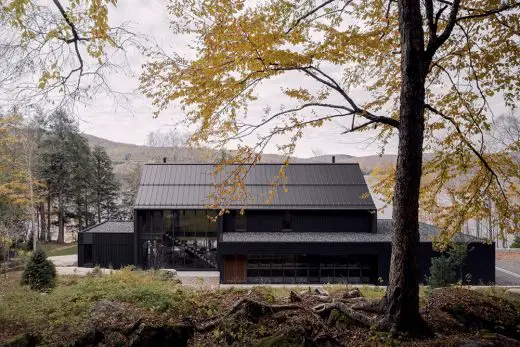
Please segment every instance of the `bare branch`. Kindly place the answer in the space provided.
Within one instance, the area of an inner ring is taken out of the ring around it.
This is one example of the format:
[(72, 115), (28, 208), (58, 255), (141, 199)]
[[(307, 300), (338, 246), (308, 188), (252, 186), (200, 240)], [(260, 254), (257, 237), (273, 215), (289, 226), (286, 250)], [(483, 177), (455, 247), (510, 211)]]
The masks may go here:
[(466, 138), (457, 122), (451, 117), (436, 109), (429, 104), (425, 104), (424, 108), (438, 115), (444, 119), (448, 120), (455, 128), (457, 132), (461, 137), (461, 139), (468, 147), (477, 157), (488, 171), (492, 174), (496, 181), (506, 202), (508, 201), (507, 196), (505, 193), (499, 178), (495, 171), (493, 169), (488, 162), (483, 156), (473, 145), (470, 141)]
[(472, 14), (460, 17), (456, 19), (457, 22), (466, 20), (471, 19), (487, 17), (493, 15), (516, 8), (520, 7), (520, 2), (517, 2), (510, 5), (504, 5), (498, 8), (489, 10), (472, 9), (472, 11), (483, 11), (480, 13)]
[(80, 65), (77, 69), (72, 70), (69, 74), (65, 79), (68, 79), (72, 73), (78, 71), (82, 72), (84, 63), (81, 55), (79, 51), (78, 42), (84, 40), (80, 37), (74, 24), (70, 19), (60, 2), (57, 0), (53, 0), (53, 2), (56, 6), (70, 28), (73, 36), (73, 39), (65, 41), (68, 43), (74, 43), (75, 50), (79, 61)]
[(370, 121), (368, 122), (367, 122), (357, 126), (352, 125), (351, 129), (345, 130), (347, 131), (342, 132), (342, 134), (345, 134), (353, 132), (364, 128), (372, 124), (377, 123), (376, 121)]
[(294, 25), (289, 28), (285, 33), (287, 35), (304, 20), (318, 11), (322, 8), (333, 2), (335, 0), (328, 0), (323, 3), (310, 11), (306, 13), (302, 16), (297, 19)]

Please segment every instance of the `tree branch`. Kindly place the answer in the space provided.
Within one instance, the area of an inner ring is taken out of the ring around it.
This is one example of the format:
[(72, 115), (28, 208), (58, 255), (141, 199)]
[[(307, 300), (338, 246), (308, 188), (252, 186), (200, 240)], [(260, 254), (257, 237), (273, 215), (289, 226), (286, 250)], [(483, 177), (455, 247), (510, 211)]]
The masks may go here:
[(426, 75), (429, 66), (438, 48), (442, 46), (450, 36), (457, 20), (457, 15), (459, 10), (460, 0), (454, 0), (450, 14), (448, 18), (448, 22), (444, 30), (441, 35), (437, 37), (435, 33), (432, 37), (432, 34), (430, 33), (431, 40), (428, 43), (425, 53), (425, 63), (426, 65), (424, 70)]
[(288, 34), (304, 20), (318, 11), (322, 8), (333, 2), (335, 0), (328, 0), (323, 3), (310, 11), (306, 13), (302, 16), (298, 18), (297, 19), (294, 25), (289, 28), (285, 33), (286, 35)]
[(510, 5), (505, 5), (495, 9), (488, 10), (472, 9), (472, 11), (482, 11), (482, 13), (474, 14), (472, 14), (460, 17), (456, 19), (457, 22), (469, 19), (480, 18), (486, 17), (489, 16), (496, 14), (519, 7), (520, 7), (520, 2), (517, 2)]
[(432, 106), (428, 104), (425, 104), (424, 108), (438, 115), (444, 119), (448, 120), (455, 128), (457, 132), (461, 137), (461, 139), (468, 147), (477, 157), (488, 171), (492, 174), (496, 181), (503, 195), (506, 202), (508, 201), (499, 178), (496, 173), (487, 161), (483, 156), (464, 135), (460, 127), (455, 120), (451, 117), (436, 109)]
[(370, 121), (368, 122), (367, 122), (357, 126), (352, 125), (351, 129), (345, 130), (347, 131), (342, 132), (342, 134), (345, 134), (359, 130), (368, 126), (372, 124), (377, 123), (376, 121)]
[(53, 0), (54, 5), (55, 4), (65, 21), (71, 29), (72, 34), (74, 38), (69, 40), (64, 41), (68, 43), (73, 43), (79, 62), (80, 66), (78, 68), (71, 70), (70, 74), (64, 79), (67, 80), (71, 75), (71, 74), (79, 70), (81, 75), (83, 69), (84, 63), (78, 47), (78, 42), (86, 39), (80, 37), (74, 24), (69, 17), (61, 4), (58, 0)]

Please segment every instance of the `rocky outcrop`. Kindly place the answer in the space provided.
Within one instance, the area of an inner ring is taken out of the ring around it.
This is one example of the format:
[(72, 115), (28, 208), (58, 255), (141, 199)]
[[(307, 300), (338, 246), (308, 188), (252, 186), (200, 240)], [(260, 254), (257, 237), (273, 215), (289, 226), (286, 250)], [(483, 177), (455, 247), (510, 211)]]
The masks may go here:
[(92, 309), (90, 318), (88, 322), (85, 334), (77, 340), (74, 345), (78, 347), (96, 346), (100, 345), (117, 346), (187, 346), (189, 340), (193, 334), (193, 327), (188, 324), (181, 324), (173, 325), (152, 323), (143, 318), (134, 308), (129, 305), (112, 301), (104, 300), (97, 303)]

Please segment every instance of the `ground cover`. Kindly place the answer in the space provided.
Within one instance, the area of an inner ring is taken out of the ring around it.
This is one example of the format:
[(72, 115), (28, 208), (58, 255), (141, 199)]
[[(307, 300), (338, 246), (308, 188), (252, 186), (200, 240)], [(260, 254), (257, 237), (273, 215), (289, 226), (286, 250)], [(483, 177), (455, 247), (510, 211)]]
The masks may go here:
[(110, 275), (93, 274), (84, 278), (73, 276), (61, 276), (55, 289), (47, 293), (39, 293), (18, 285), (20, 272), (8, 272), (8, 280), (0, 283), (0, 345), (29, 345), (36, 342), (43, 345), (72, 344), (79, 346), (165, 344), (171, 345), (208, 346), (222, 345), (245, 346), (348, 346), (356, 345), (458, 346), (482, 343), (510, 346), (518, 345), (520, 300), (501, 289), (470, 290), (462, 287), (455, 287), (421, 292), (422, 315), (435, 334), (428, 340), (416, 340), (403, 336), (400, 340), (380, 332), (364, 323), (363, 318), (378, 316), (377, 310), (359, 310), (363, 317), (345, 315), (343, 311), (350, 313), (349, 308), (370, 303), (384, 294), (383, 288), (362, 286), (359, 292), (352, 288), (338, 285), (324, 286), (322, 290), (260, 287), (252, 289), (227, 289), (213, 290), (181, 286), (175, 278), (158, 273), (125, 269)]

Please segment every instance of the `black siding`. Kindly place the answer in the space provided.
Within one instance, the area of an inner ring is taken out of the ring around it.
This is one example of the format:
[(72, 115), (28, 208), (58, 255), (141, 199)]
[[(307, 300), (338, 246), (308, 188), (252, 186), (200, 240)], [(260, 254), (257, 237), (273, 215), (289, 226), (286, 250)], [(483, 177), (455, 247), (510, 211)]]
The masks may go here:
[[(377, 277), (382, 278), (384, 286), (388, 283), (391, 252), (391, 246), (390, 242), (372, 243), (265, 243), (257, 242), (253, 243), (219, 243), (219, 261), (221, 266), (223, 255), (240, 254), (244, 255), (257, 254), (295, 254), (324, 255), (376, 255), (378, 260)], [(495, 282), (495, 255), (494, 244), (472, 243), (468, 247), (469, 250), (463, 272), (471, 274), (471, 284), (487, 284)], [(439, 253), (433, 250), (431, 242), (422, 242), (420, 246), (421, 250), (420, 257), (422, 282), (425, 283), (428, 275), (432, 257), (439, 256)], [(221, 284), (223, 281), (223, 275), (221, 271)]]
[[(346, 210), (342, 211), (324, 210), (317, 211), (307, 210), (305, 211), (299, 210), (290, 211), (291, 227), (291, 232), (348, 232), (369, 233), (376, 232), (376, 211), (352, 211)], [(246, 222), (246, 232), (276, 232), (282, 230), (282, 223), (285, 211), (276, 210), (272, 211), (266, 210), (261, 211), (257, 210), (245, 210)], [(224, 221), (223, 232), (231, 232), (235, 231), (235, 218), (237, 211), (232, 211), (231, 213), (224, 216)]]
[[(89, 267), (98, 266), (107, 268), (111, 267), (115, 269), (130, 265), (134, 263), (132, 254), (134, 233), (96, 233), (86, 232), (78, 234), (78, 266), (83, 267)], [(85, 259), (86, 247), (92, 247), (92, 262), (88, 262), (88, 259)]]

